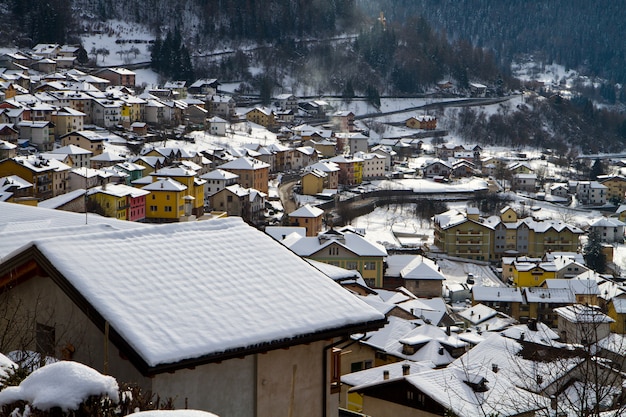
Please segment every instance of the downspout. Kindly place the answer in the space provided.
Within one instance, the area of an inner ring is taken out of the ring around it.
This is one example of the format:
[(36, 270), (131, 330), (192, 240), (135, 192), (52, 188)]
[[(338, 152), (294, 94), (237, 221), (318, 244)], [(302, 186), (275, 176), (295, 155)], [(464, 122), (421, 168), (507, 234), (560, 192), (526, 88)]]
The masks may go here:
[[(333, 348), (345, 342), (350, 340), (350, 336), (342, 338), (338, 341), (331, 344), (323, 348), (323, 400), (322, 417), (327, 417), (327, 405), (328, 397), (327, 393), (328, 385), (327, 387), (328, 363), (328, 358), (327, 356), (328, 350)], [(363, 332), (363, 335), (357, 339), (354, 339), (347, 344), (342, 349), (346, 348), (357, 342), (359, 342), (364, 339), (367, 334)]]

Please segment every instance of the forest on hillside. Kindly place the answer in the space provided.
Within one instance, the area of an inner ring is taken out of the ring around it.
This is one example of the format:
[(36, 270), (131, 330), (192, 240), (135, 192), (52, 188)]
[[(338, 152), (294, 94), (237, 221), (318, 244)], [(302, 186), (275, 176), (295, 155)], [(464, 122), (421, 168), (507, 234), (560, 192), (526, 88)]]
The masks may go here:
[[(382, 95), (420, 94), (434, 91), (437, 81), (452, 80), (458, 93), (466, 93), (470, 81), (488, 85), (492, 94), (502, 95), (521, 88), (519, 81), (511, 77), (511, 63), (522, 55), (547, 63), (558, 62), (586, 74), (604, 78), (598, 83), (578, 81), (571, 102), (547, 91), (537, 91), (542, 99), (515, 112), (487, 115), (468, 109), (460, 111), (453, 127), (460, 134), (480, 143), (508, 145), (521, 144), (556, 149), (565, 154), (571, 147), (592, 152), (622, 149), (626, 143), (626, 123), (621, 109), (626, 101), (626, 46), (617, 31), (626, 17), (626, 8), (613, 1), (549, 0), (531, 3), (519, 0), (289, 0), (137, 0), (130, 2), (105, 0), (0, 0), (0, 11), (7, 17), (0, 29), (0, 38), (8, 45), (27, 47), (40, 43), (77, 43), (86, 23), (117, 19), (144, 24), (153, 31), (156, 39), (151, 64), (165, 79), (217, 78), (226, 81), (241, 81), (240, 92), (259, 94), (264, 103), (269, 103), (272, 96), (279, 93), (303, 92), (309, 95), (340, 95), (349, 100), (356, 96), (365, 96), (376, 105)], [(232, 53), (213, 56), (210, 51), (230, 49)], [(598, 109), (594, 102), (610, 105)]]
[(579, 70), (587, 75), (602, 77), (611, 83), (626, 83), (626, 42), (622, 41), (621, 30), (626, 19), (626, 9), (623, 2), (608, 0), (589, 1), (583, 0), (544, 0), (531, 2), (524, 0), (463, 0), (357, 0), (357, 4), (365, 13), (374, 14), (383, 10), (389, 22), (403, 22), (411, 19), (417, 14), (424, 16), (435, 28), (445, 31), (451, 39), (466, 39), (474, 45), (487, 48), (493, 52), (502, 68), (509, 68), (512, 60), (519, 54), (533, 54), (536, 59), (549, 63), (556, 62), (569, 68)]

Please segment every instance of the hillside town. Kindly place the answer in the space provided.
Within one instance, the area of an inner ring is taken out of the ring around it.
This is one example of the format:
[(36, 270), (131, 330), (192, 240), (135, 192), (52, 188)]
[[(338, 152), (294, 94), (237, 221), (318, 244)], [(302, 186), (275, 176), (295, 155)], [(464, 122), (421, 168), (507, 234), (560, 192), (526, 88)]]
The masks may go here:
[[(626, 220), (626, 159), (601, 156), (570, 161), (549, 152), (491, 149), (451, 138), (436, 111), (409, 110), (381, 134), (360, 114), (328, 100), (279, 93), (268, 107), (224, 87), (220, 80), (170, 81), (157, 88), (141, 88), (131, 68), (80, 69), (75, 65), (78, 49), (69, 45), (44, 44), (0, 56), (0, 253), (2, 374), (35, 364), (74, 361), (173, 401), (174, 408), (203, 410), (221, 416), (619, 416), (626, 406), (626, 287), (616, 255), (624, 239)], [(390, 228), (391, 238), (382, 241), (356, 222), (360, 216), (390, 206), (411, 207), (409, 231)], [(444, 208), (419, 218), (416, 208), (425, 201), (440, 201)], [(486, 86), (472, 82), (472, 99), (485, 98)]]

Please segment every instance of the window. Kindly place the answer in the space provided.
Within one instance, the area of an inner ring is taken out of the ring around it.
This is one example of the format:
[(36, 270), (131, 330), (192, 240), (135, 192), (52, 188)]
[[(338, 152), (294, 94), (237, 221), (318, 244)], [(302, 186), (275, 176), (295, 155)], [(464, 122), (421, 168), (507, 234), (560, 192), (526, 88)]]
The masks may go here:
[(55, 331), (54, 327), (48, 326), (37, 322), (36, 327), (36, 351), (42, 354), (53, 356), (55, 352), (55, 346), (56, 342), (55, 337)]
[(358, 267), (358, 263), (355, 261), (350, 261), (346, 262), (346, 269), (351, 270), (356, 270)]
[(364, 269), (369, 270), (375, 270), (376, 268), (376, 263), (374, 262), (365, 262)]
[(165, 212), (172, 212), (172, 206), (165, 206), (164, 209)]
[(151, 205), (150, 207), (150, 211), (152, 212), (156, 212), (157, 210), (157, 206), (155, 205)]
[(227, 196), (227, 202), (232, 202), (233, 200), (232, 196), (228, 195), (230, 196)]
[(166, 195), (166, 200), (170, 200), (170, 195)]

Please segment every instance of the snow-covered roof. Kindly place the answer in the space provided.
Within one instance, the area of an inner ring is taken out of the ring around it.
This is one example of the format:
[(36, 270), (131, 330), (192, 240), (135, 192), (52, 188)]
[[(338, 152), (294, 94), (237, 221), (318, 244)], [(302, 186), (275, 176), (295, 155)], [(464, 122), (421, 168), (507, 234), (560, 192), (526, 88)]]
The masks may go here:
[[(385, 317), (347, 292), (318, 270), (266, 235), (247, 225), (239, 217), (206, 221), (153, 226), (142, 229), (34, 240), (33, 244), (64, 278), (130, 345), (148, 367), (171, 366), (182, 360), (218, 358), (230, 352), (254, 351), (258, 346), (281, 342), (335, 332), (352, 332), (381, 322)], [(202, 255), (189, 255), (189, 247), (203, 248)], [(28, 253), (30, 244), (21, 249)]]
[(270, 165), (262, 161), (248, 157), (241, 157), (239, 158), (225, 163), (220, 166), (221, 169), (248, 170), (255, 170), (265, 168), (269, 168)]
[(325, 211), (317, 207), (311, 206), (310, 204), (306, 204), (291, 213), (289, 213), (289, 217), (297, 217), (316, 218), (320, 217)]
[(554, 289), (552, 288), (531, 287), (523, 289), (525, 296), (528, 303), (545, 303), (564, 304), (573, 303), (576, 301), (575, 296), (569, 289), (558, 288)]
[(445, 276), (440, 271), (440, 269), (434, 261), (420, 255), (393, 255), (387, 257), (387, 261), (388, 267), (385, 273), (385, 276), (394, 277), (401, 277), (405, 279), (434, 280), (445, 280)]
[(304, 237), (290, 241), (286, 240), (282, 242), (293, 251), (301, 256), (310, 256), (327, 247), (333, 244), (338, 244), (350, 251), (359, 256), (364, 256), (385, 257), (387, 254), (386, 250), (381, 244), (370, 242), (358, 234), (349, 232), (345, 233), (334, 231), (334, 234), (326, 232), (321, 234), (317, 237)]
[(556, 308), (553, 311), (561, 317), (572, 323), (611, 323), (615, 321), (610, 317), (600, 311), (598, 307), (578, 304)]
[(478, 302), (482, 302), (486, 301), (493, 302), (516, 302), (523, 303), (523, 299), (522, 292), (516, 287), (491, 287), (474, 285), (472, 288), (473, 299)]
[(385, 365), (375, 367), (344, 375), (340, 378), (342, 383), (353, 387), (383, 381), (384, 379), (384, 372), (387, 371), (389, 379), (397, 378), (403, 376), (405, 366), (409, 374), (413, 374), (434, 368), (435, 366), (432, 362), (428, 361), (424, 362), (418, 362), (405, 360)]
[(85, 189), (76, 189), (64, 194), (59, 195), (46, 200), (41, 201), (38, 203), (38, 207), (50, 209), (55, 209), (67, 203), (76, 199), (85, 197)]
[(483, 304), (477, 304), (465, 310), (458, 313), (457, 314), (465, 320), (471, 323), (477, 324), (496, 316), (498, 312), (492, 308), (487, 306)]

